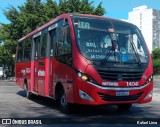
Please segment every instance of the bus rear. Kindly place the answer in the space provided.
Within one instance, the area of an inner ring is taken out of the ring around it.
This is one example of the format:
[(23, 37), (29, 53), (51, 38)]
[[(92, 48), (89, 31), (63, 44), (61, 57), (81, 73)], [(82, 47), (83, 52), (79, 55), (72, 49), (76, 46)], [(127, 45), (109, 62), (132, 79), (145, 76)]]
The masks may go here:
[(75, 44), (73, 44), (74, 64), (75, 75), (74, 76), (74, 99), (75, 103), (82, 104), (98, 105), (105, 104), (116, 104), (121, 109), (129, 109), (133, 103), (146, 103), (152, 101), (153, 84), (153, 80), (152, 73), (153, 75), (152, 61), (147, 47), (143, 37), (140, 31), (136, 26), (129, 23), (117, 20), (98, 17), (91, 16), (77, 15), (73, 15), (72, 18), (75, 40)]

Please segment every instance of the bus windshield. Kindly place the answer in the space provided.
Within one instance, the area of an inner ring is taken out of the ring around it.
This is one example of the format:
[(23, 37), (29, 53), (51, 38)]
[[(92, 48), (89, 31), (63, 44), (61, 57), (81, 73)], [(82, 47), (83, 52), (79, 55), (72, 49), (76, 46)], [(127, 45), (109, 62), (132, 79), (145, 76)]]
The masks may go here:
[(128, 23), (123, 22), (114, 20), (97, 19), (93, 18), (79, 17), (74, 17), (73, 21), (75, 33), (76, 38), (78, 47), (83, 56), (90, 60), (96, 61), (100, 61), (104, 60), (108, 62), (132, 63), (147, 63), (148, 61), (148, 51), (146, 45), (142, 36), (140, 32), (137, 27)]

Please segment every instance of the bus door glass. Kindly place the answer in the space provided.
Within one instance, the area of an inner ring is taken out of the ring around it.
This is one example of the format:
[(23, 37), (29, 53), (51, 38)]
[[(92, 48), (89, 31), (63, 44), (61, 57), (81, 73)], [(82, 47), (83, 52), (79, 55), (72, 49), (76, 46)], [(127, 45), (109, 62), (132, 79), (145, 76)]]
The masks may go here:
[(52, 94), (53, 92), (52, 93), (53, 87), (53, 71), (54, 61), (53, 57), (55, 56), (56, 44), (56, 31), (57, 23), (54, 24), (48, 28), (49, 32), (49, 46), (48, 47), (50, 52), (49, 53), (50, 60), (49, 67), (49, 93)]
[(37, 92), (38, 92), (38, 64), (39, 52), (40, 48), (39, 50), (40, 44), (40, 36), (34, 38), (34, 44), (35, 42), (34, 47), (35, 45), (34, 50), (34, 81), (33, 90)]
[(46, 66), (47, 68), (46, 64), (47, 60), (46, 59), (46, 55), (47, 39), (47, 29), (43, 29), (45, 30), (42, 30), (39, 46), (39, 56), (37, 62), (38, 62), (37, 66), (38, 76), (38, 94), (41, 95), (45, 95), (45, 91), (46, 89), (45, 84), (46, 84), (45, 80), (48, 72), (46, 72)]

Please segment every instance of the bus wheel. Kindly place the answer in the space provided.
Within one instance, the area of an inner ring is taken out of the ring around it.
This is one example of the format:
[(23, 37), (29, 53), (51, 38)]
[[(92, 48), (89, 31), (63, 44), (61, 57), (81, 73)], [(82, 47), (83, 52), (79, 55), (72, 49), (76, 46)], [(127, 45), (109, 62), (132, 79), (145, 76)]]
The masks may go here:
[(117, 109), (121, 110), (126, 111), (124, 110), (129, 110), (131, 108), (132, 104), (120, 104), (116, 106), (119, 108)]
[(66, 95), (63, 89), (62, 91), (61, 89), (60, 94), (59, 103), (61, 112), (66, 113), (66, 114), (70, 113), (71, 109), (71, 104), (67, 102)]
[(28, 85), (26, 83), (24, 86), (25, 94), (27, 99), (31, 99), (32, 97), (30, 96), (32, 96), (28, 89)]

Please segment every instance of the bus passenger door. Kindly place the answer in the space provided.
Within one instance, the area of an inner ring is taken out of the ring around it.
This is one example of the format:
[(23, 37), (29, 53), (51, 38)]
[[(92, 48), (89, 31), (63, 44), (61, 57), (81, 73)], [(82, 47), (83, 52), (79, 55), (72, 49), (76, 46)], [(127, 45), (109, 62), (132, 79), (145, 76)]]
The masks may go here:
[(55, 58), (54, 60), (56, 45), (56, 30), (57, 24), (54, 24), (53, 27), (55, 29), (50, 30), (49, 33), (49, 51), (48, 49), (49, 53), (50, 60), (49, 65), (49, 94), (52, 95), (53, 93), (53, 70), (54, 62)]
[(38, 84), (38, 94), (44, 96), (46, 96), (46, 91), (48, 83), (47, 80), (48, 75), (48, 71), (47, 67), (48, 69), (47, 63), (48, 65), (48, 57), (46, 57), (46, 53), (47, 41), (47, 29), (45, 29), (41, 31), (41, 36), (40, 40), (39, 53), (38, 63), (37, 67), (38, 71), (38, 81), (37, 86)]
[(34, 80), (33, 91), (38, 92), (38, 62), (39, 52), (40, 40), (40, 36), (36, 37), (34, 39)]

